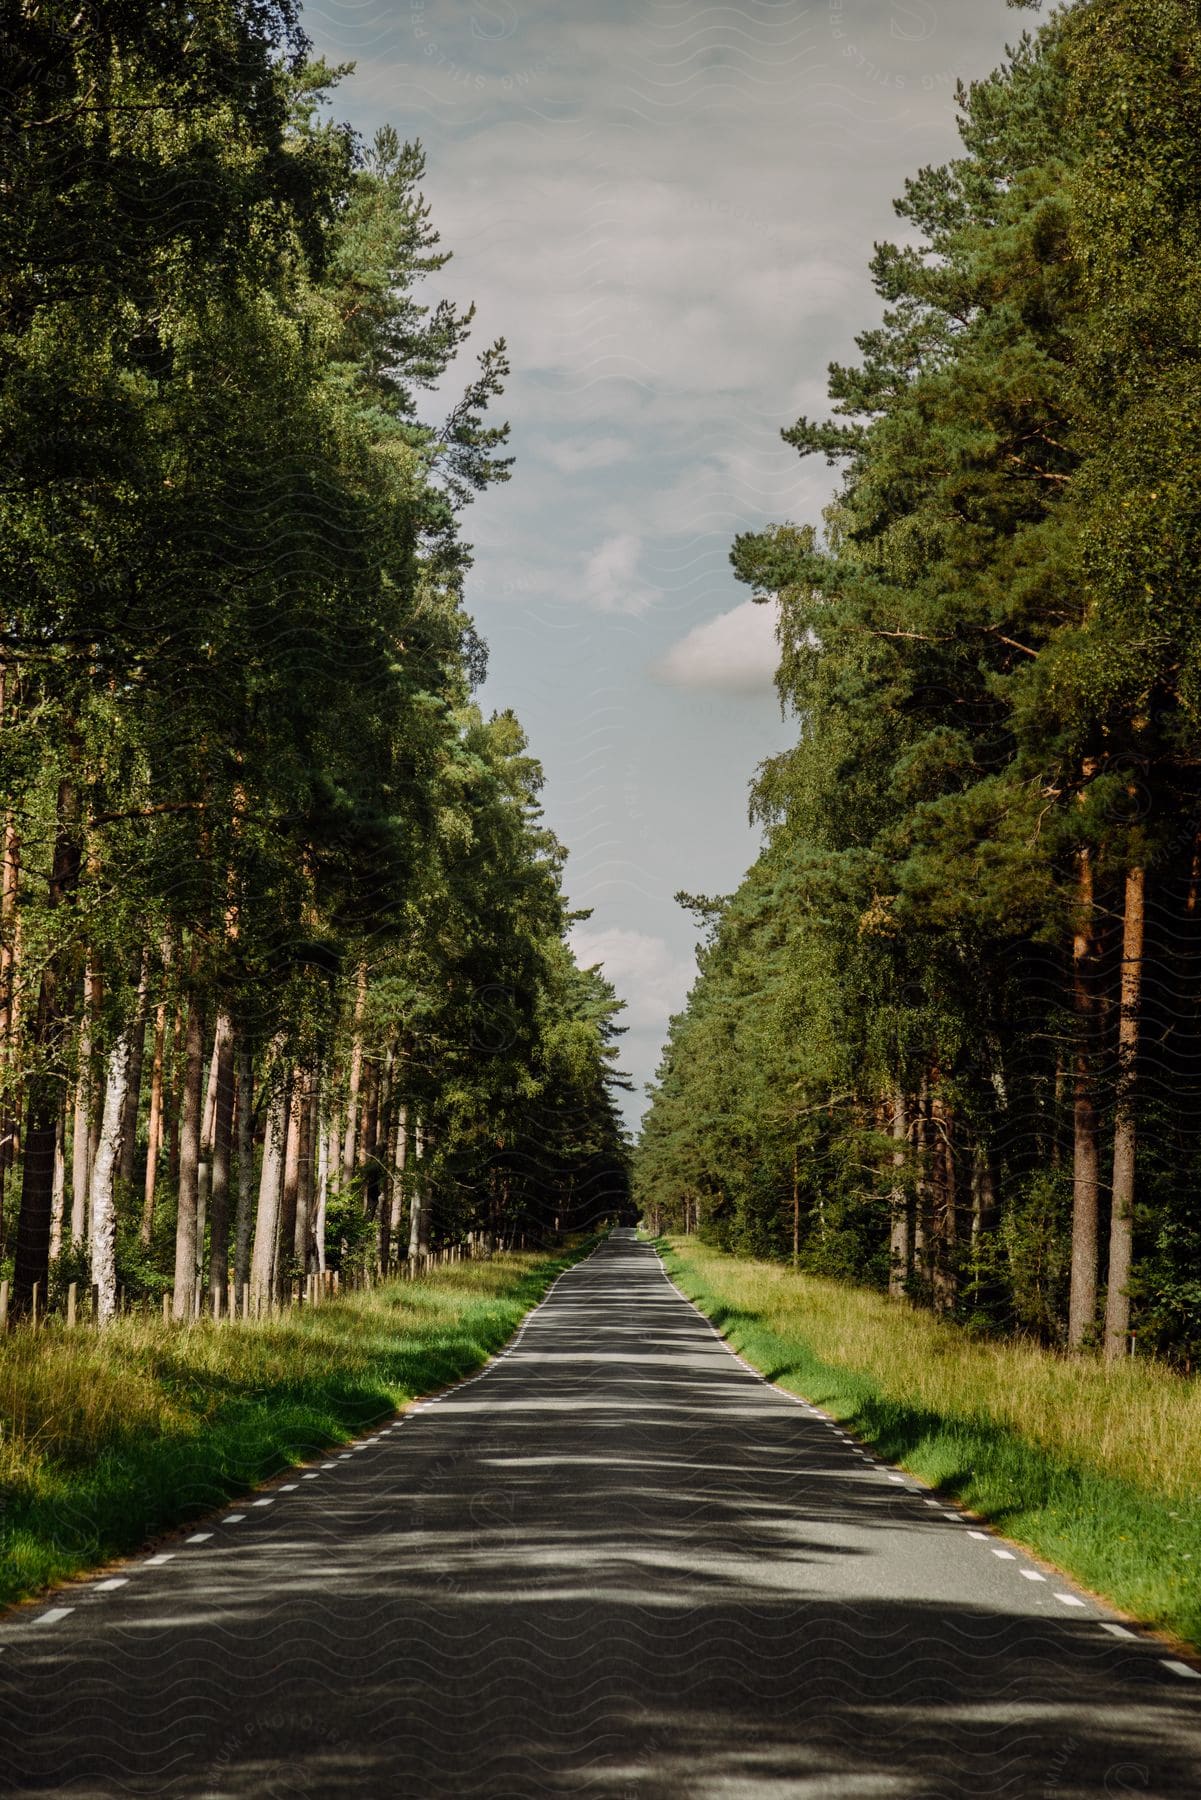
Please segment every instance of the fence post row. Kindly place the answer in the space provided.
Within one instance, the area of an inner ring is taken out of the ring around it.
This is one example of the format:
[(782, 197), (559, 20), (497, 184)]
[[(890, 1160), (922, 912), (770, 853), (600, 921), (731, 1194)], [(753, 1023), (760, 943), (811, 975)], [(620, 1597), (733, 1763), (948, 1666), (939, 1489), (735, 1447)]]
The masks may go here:
[[(283, 1301), (275, 1294), (252, 1293), (249, 1282), (243, 1283), (240, 1292), (234, 1279), (211, 1290), (210, 1313), (214, 1323), (269, 1316), (289, 1305), (297, 1306), (335, 1299), (345, 1290), (366, 1292), (391, 1279), (412, 1281), (426, 1276), (431, 1270), (475, 1259), (477, 1247), (473, 1233), (465, 1241), (430, 1252), (366, 1264), (344, 1277), (339, 1269), (314, 1270), (292, 1280)], [(81, 1307), (78, 1280), (67, 1283), (64, 1312), (60, 1316), (68, 1329), (97, 1320), (99, 1310), (97, 1289), (91, 1284), (85, 1289), (86, 1301)], [(48, 1297), (42, 1283), (34, 1282), (28, 1324), (34, 1331), (45, 1324), (49, 1315)], [(0, 1335), (8, 1331), (11, 1283), (0, 1279)], [(153, 1312), (151, 1302), (136, 1307), (123, 1288), (118, 1290), (118, 1313)], [(196, 1276), (193, 1317), (199, 1321), (205, 1308), (202, 1278)], [(174, 1291), (162, 1293), (162, 1318), (169, 1325), (173, 1313)]]

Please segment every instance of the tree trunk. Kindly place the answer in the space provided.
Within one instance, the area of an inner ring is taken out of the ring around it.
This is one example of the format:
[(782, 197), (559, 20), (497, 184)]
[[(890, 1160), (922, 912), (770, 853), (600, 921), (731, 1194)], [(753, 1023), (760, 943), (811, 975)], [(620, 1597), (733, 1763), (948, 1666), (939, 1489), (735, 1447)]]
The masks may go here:
[(986, 1145), (978, 1143), (974, 1149), (971, 1180), (972, 1211), (971, 1232), (973, 1249), (978, 1249), (982, 1238), (993, 1228), (996, 1212), (996, 1182), (992, 1160)]
[(215, 1134), (215, 1129), (220, 1056), (221, 1052), (220, 1022), (223, 1015), (219, 1013), (207, 1075), (201, 1132), (202, 1156), (210, 1156)]
[(946, 1103), (939, 1075), (936, 1071), (932, 1079), (931, 1111), (934, 1206), (934, 1254), (932, 1272), (932, 1290), (935, 1309), (943, 1314), (954, 1310), (958, 1294), (958, 1207), (952, 1135), (952, 1116)]
[(158, 1161), (163, 1137), (163, 1087), (166, 1011), (166, 1000), (160, 1000), (156, 1006), (147, 1146), (147, 1158), (140, 1240), (145, 1247), (152, 1241)]
[(427, 1199), (424, 1191), (425, 1181), (423, 1166), (424, 1145), (422, 1127), (418, 1124), (414, 1125), (414, 1142), (413, 1171), (410, 1186), (410, 1222), (409, 1255), (413, 1257), (427, 1254), (429, 1247), (429, 1224), (427, 1216)]
[(1093, 870), (1090, 852), (1084, 847), (1077, 856), (1077, 922), (1073, 940), (1073, 1013), (1075, 1030), (1073, 1116), (1073, 1200), (1068, 1348), (1079, 1352), (1093, 1328), (1096, 1319), (1098, 1256), (1099, 1165), (1094, 1081), (1097, 1050), (1095, 976), (1097, 937)]
[(122, 1116), (117, 1175), (124, 1188), (132, 1187), (136, 1162), (137, 1136), (148, 1007), (148, 958), (143, 958), (140, 970), (136, 1012), (132, 1027), (131, 1049), (124, 1110)]
[(362, 1186), (364, 1215), (370, 1218), (375, 1216), (378, 1203), (379, 1187), (379, 1169), (375, 1158), (377, 1129), (379, 1113), (380, 1077), (376, 1064), (372, 1061), (365, 1064), (363, 1075), (364, 1102), (361, 1108), (362, 1122), (359, 1137), (359, 1167)]
[[(178, 1321), (194, 1317), (198, 1262), (198, 1183), (204, 1061), (204, 1019), (199, 994), (193, 986), (186, 997), (186, 1020), (183, 1055), (184, 1062), (179, 1127), (179, 1169), (173, 1315)], [(193, 954), (193, 974), (197, 964)]]
[(891, 1134), (895, 1145), (891, 1158), (894, 1175), (894, 1184), (890, 1193), (890, 1258), (889, 1291), (894, 1298), (903, 1298), (907, 1295), (912, 1257), (912, 1228), (909, 1199), (901, 1174), (906, 1164), (909, 1123), (905, 1094), (899, 1084), (894, 1091)]
[(237, 1115), (238, 1181), (235, 1232), (234, 1278), (239, 1304), (250, 1278), (251, 1256), (251, 1238), (254, 1209), (253, 1061), (248, 1045), (239, 1036), (236, 1061), (237, 1071), (236, 1111)]
[(1135, 1106), (1140, 1023), (1145, 921), (1145, 870), (1136, 867), (1128, 872), (1125, 886), (1118, 1058), (1113, 1155), (1113, 1176), (1104, 1346), (1106, 1359), (1111, 1362), (1125, 1354), (1130, 1318), (1129, 1284), (1133, 1251), (1133, 1212), (1135, 1181)]
[(120, 1138), (133, 1049), (134, 1025), (130, 1025), (116, 1040), (109, 1054), (101, 1130), (92, 1177), (91, 1206), (91, 1281), (96, 1292), (97, 1320), (101, 1325), (111, 1320), (117, 1312), (115, 1180), (120, 1150)]
[(381, 1262), (388, 1267), (393, 1255), (399, 1255), (402, 1229), (405, 1192), (405, 1172), (407, 1145), (407, 1106), (402, 1102), (397, 1105), (393, 1148), (390, 1156), (393, 1174), (390, 1186), (390, 1202), (385, 1229), (381, 1221)]
[(366, 994), (366, 968), (360, 965), (357, 975), (356, 996), (352, 1029), (352, 1037), (346, 1124), (342, 1155), (341, 1192), (348, 1190), (354, 1177), (356, 1154), (357, 1118), (362, 1066), (362, 1043), (361, 1026)]
[(327, 1267), (326, 1252), (326, 1213), (329, 1183), (331, 1137), (337, 1143), (337, 1134), (331, 1126), (323, 1123), (320, 1127), (318, 1157), (315, 1227), (315, 1246), (318, 1272), (324, 1275)]
[[(42, 968), (37, 1005), (29, 1028), (31, 1072), (27, 1080), (21, 1193), (10, 1314), (17, 1319), (30, 1309), (35, 1282), (44, 1293), (47, 1279), (54, 1182), (56, 1136), (63, 1102), (65, 1079), (61, 1064), (65, 1024), (60, 1005), (63, 952), (54, 951)], [(60, 781), (57, 799), (57, 829), (48, 896), (50, 908), (60, 905), (77, 882), (82, 857), (78, 840), (79, 796), (73, 778)]]
[(55, 1146), (49, 1255), (52, 1263), (61, 1255), (65, 1199), (65, 1129), (66, 1097), (64, 1093), (57, 1124)]
[(299, 1070), (293, 1070), (289, 1082), (289, 1092), (286, 1113), (286, 1141), (283, 1167), (276, 1265), (275, 1287), (282, 1299), (293, 1260), (296, 1223), (300, 1141), (300, 1125), (303, 1108), (303, 1076)]
[(224, 1305), (229, 1275), (229, 1192), (233, 1125), (235, 1046), (232, 1020), (226, 1009), (220, 1009), (216, 1021), (214, 1099), (210, 1197), (210, 1259), (209, 1288), (217, 1310)]
[(184, 1008), (182, 1003), (176, 1006), (170, 1053), (169, 1080), (164, 1098), (165, 1109), (164, 1126), (167, 1150), (168, 1181), (173, 1184), (178, 1183), (180, 1160), (180, 1129), (185, 1061), (183, 1050)]
[(271, 1095), (268, 1106), (259, 1186), (250, 1281), (256, 1300), (260, 1304), (272, 1295), (275, 1281), (276, 1254), (287, 1123), (287, 1098), (283, 1083)]
[(932, 1132), (929, 1114), (929, 1080), (924, 1073), (920, 1085), (915, 1123), (915, 1148), (917, 1152), (917, 1166), (913, 1242), (913, 1272), (923, 1301), (928, 1303), (931, 1298), (933, 1237)]
[(92, 1080), (93, 1029), (95, 988), (93, 970), (89, 964), (84, 977), (84, 1003), (79, 1036), (72, 1147), (72, 1196), (71, 1239), (73, 1244), (86, 1242), (88, 1235), (88, 1207), (91, 1178), (91, 1112), (93, 1103)]
[(320, 1094), (318, 1081), (310, 1075), (304, 1080), (299, 1107), (299, 1133), (295, 1223), (293, 1245), (297, 1266), (302, 1277), (309, 1273), (313, 1263), (314, 1193), (313, 1165)]

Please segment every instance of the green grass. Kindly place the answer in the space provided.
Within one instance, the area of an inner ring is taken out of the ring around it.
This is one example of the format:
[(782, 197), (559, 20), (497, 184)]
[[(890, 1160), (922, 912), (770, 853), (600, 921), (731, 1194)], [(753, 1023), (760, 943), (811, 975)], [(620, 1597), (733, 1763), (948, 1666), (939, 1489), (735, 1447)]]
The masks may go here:
[(103, 1332), (54, 1328), (10, 1333), (0, 1344), (0, 1603), (10, 1603), (139, 1546), (375, 1422), (408, 1402), (476, 1369), (507, 1340), (556, 1275), (591, 1246), (555, 1258), (513, 1253), (439, 1269), (423, 1282), (393, 1284), (259, 1322), (171, 1327), (151, 1318), (122, 1318)]
[(962, 1503), (1114, 1605), (1193, 1647), (1201, 1646), (1201, 1378), (1184, 1378), (1148, 1360), (1126, 1361), (1110, 1369), (1090, 1359), (1068, 1359), (1023, 1343), (986, 1341), (877, 1294), (794, 1273), (777, 1265), (736, 1259), (688, 1238), (660, 1243), (670, 1273), (740, 1354), (782, 1388), (806, 1397), (840, 1419), (887, 1458)]

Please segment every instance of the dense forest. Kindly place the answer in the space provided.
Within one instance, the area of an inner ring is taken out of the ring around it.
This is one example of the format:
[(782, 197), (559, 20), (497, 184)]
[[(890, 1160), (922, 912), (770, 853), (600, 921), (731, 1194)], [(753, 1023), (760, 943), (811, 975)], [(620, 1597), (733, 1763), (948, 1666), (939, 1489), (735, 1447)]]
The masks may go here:
[(486, 656), (464, 606), (464, 505), (509, 472), (505, 427), (487, 421), (507, 371), (503, 342), (479, 353), (442, 423), (428, 422), (472, 315), (422, 295), (447, 259), (421, 194), (422, 151), (386, 127), (365, 147), (326, 104), (343, 71), (315, 61), (290, 0), (46, 0), (4, 9), (9, 120), (0, 138), (0, 489), (0, 791), (4, 861), (0, 921), (0, 1272), (11, 1284), (10, 1317), (61, 1304), (68, 1282), (93, 1291), (99, 1316), (168, 1294), (176, 1319), (285, 1295), (318, 1271), (368, 1269), (475, 1235), (502, 1244), (590, 1224), (623, 1204), (626, 1151), (614, 1097), (618, 1002), (601, 975), (572, 961), (561, 846), (539, 817), (540, 770), (512, 713), (484, 716), (472, 699)]
[(642, 1211), (655, 1226), (700, 1231), (723, 1246), (886, 1289), (981, 1329), (1015, 1331), (1074, 1349), (1151, 1350), (1189, 1366), (1201, 1350), (1201, 289), (1201, 31), (1189, 0), (1079, 0), (1023, 36), (1000, 71), (958, 94), (962, 155), (905, 183), (899, 242), (877, 244), (870, 265), (883, 314), (858, 340), (859, 361), (830, 369), (830, 420), (802, 419), (783, 434), (802, 456), (823, 455), (843, 473), (821, 533), (786, 523), (735, 541), (736, 574), (779, 609), (779, 696), (799, 724), (795, 747), (760, 766), (751, 792), (765, 847), (732, 898), (682, 897), (704, 928), (698, 981), (671, 1029), (635, 1166)]

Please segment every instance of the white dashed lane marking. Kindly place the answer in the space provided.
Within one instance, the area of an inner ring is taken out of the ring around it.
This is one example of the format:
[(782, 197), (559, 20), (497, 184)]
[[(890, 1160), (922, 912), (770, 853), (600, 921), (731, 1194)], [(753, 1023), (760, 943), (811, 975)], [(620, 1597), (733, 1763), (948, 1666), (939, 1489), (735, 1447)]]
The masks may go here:
[(231, 1513), (224, 1518), (224, 1524), (233, 1524), (243, 1522), (246, 1516), (244, 1513)]
[(93, 1592), (106, 1592), (113, 1591), (128, 1584), (128, 1577), (112, 1577), (96, 1583), (93, 1588)]
[(147, 1567), (158, 1567), (163, 1565), (173, 1559), (173, 1553), (161, 1553), (148, 1558), (145, 1565)]
[(1047, 1577), (1036, 1571), (1024, 1568), (1019, 1571), (1023, 1577), (1029, 1580), (1037, 1582), (1044, 1582)]
[(34, 1623), (40, 1625), (49, 1625), (57, 1623), (68, 1616), (75, 1609), (71, 1607), (56, 1607), (49, 1609), (37, 1618)]
[(1081, 1608), (1085, 1608), (1086, 1602), (1078, 1597), (1067, 1593), (1057, 1592), (1054, 1597), (1066, 1605)]
[(194, 1534), (185, 1541), (189, 1544), (199, 1544), (207, 1541), (212, 1537), (213, 1533), (205, 1531)]
[(1182, 1662), (1170, 1659), (1161, 1659), (1163, 1667), (1179, 1677), (1190, 1679), (1201, 1679), (1201, 1674), (1197, 1670)]
[(1136, 1634), (1120, 1624), (1102, 1621), (1101, 1629), (1113, 1636), (1131, 1640), (1135, 1639)]

